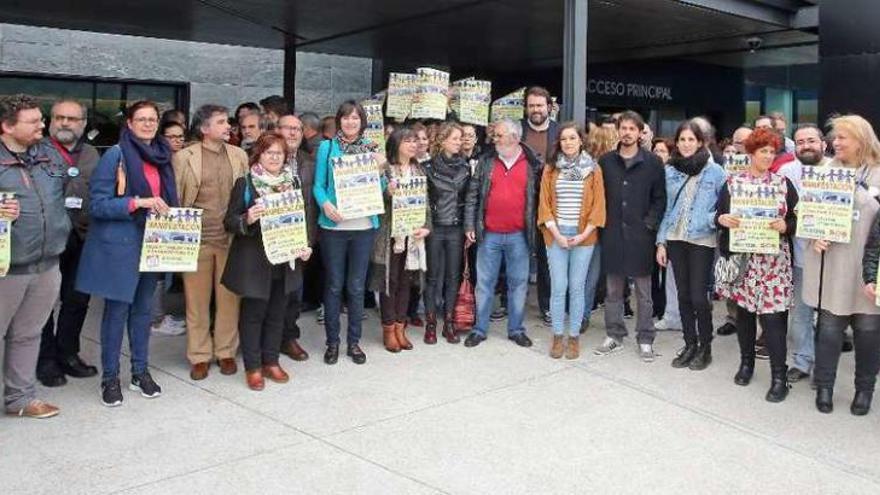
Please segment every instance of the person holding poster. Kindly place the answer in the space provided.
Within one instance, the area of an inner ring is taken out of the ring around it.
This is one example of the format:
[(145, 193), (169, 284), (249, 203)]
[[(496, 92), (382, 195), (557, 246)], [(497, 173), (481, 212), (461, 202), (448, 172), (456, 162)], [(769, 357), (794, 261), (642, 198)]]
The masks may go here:
[(71, 222), (65, 210), (64, 190), (67, 166), (62, 157), (48, 141), (41, 140), (44, 126), (38, 100), (25, 94), (0, 97), (0, 212), (7, 230), (3, 233), (4, 251), (0, 259), (0, 335), (3, 339), (3, 404), (6, 415), (40, 419), (52, 417), (60, 413), (57, 407), (37, 398), (36, 373), (41, 331), (58, 297), (62, 277), (58, 260), (64, 250), (71, 228)]
[[(544, 169), (540, 189), (537, 223), (543, 235), (542, 241), (546, 246), (551, 283), (550, 308), (552, 316), (553, 339), (550, 350), (550, 358), (559, 359), (564, 353), (567, 359), (576, 359), (580, 356), (579, 334), (585, 308), (584, 290), (594, 248), (598, 241), (598, 229), (605, 226), (605, 194), (601, 168), (585, 150), (585, 136), (580, 126), (574, 123), (567, 123), (559, 126), (559, 138), (550, 151), (549, 160)], [(569, 329), (567, 340), (563, 343), (565, 330), (566, 294), (568, 294)]]
[[(874, 227), (880, 206), (880, 143), (870, 123), (858, 115), (846, 115), (832, 119), (832, 130), (835, 158), (829, 167), (845, 167), (856, 171), (856, 183), (853, 200), (854, 214), (850, 241), (846, 243), (813, 240), (811, 248), (805, 252), (803, 297), (807, 305), (821, 309), (818, 319), (813, 377), (816, 387), (816, 407), (820, 412), (829, 413), (833, 410), (833, 391), (845, 330), (850, 325), (853, 330), (855, 357), (855, 394), (850, 409), (853, 415), (863, 415), (869, 412), (880, 362), (880, 306), (876, 305), (877, 276), (878, 227)], [(821, 259), (824, 252), (824, 273)]]
[[(739, 369), (734, 378), (736, 385), (749, 385), (754, 372), (756, 332), (756, 317), (760, 320), (769, 352), (772, 378), (766, 398), (770, 402), (782, 402), (788, 394), (786, 355), (787, 351), (786, 342), (788, 312), (793, 300), (792, 260), (790, 244), (796, 228), (795, 208), (798, 198), (795, 186), (786, 178), (769, 171), (780, 143), (780, 137), (773, 130), (759, 129), (746, 139), (744, 145), (750, 156), (749, 169), (744, 173), (728, 179), (720, 193), (715, 221), (719, 228), (719, 250), (723, 260), (719, 259), (716, 269), (733, 264), (734, 269), (727, 272), (736, 274), (728, 279), (716, 279), (716, 288), (720, 296), (733, 300), (738, 305), (737, 332), (741, 357)], [(780, 237), (778, 250), (774, 254), (754, 253), (732, 253), (730, 247), (731, 237), (730, 230), (741, 226), (740, 217), (731, 214), (731, 185), (738, 181), (770, 187), (778, 192), (773, 196), (777, 202), (776, 217), (766, 219), (769, 225)]]
[(715, 206), (726, 176), (722, 167), (714, 162), (706, 145), (706, 139), (700, 127), (690, 121), (683, 121), (676, 132), (675, 145), (669, 166), (665, 167), (667, 199), (667, 205), (657, 236), (656, 262), (663, 267), (671, 260), (677, 283), (678, 309), (686, 348), (672, 361), (672, 367), (705, 370), (712, 361), (711, 344), (713, 336), (712, 306), (705, 288), (709, 286), (716, 245)]
[(308, 260), (312, 250), (307, 247), (292, 261), (272, 264), (266, 254), (261, 219), (268, 208), (262, 201), (265, 197), (293, 190), (295, 183), (294, 173), (287, 165), (287, 146), (284, 138), (275, 134), (265, 134), (256, 141), (250, 159), (250, 171), (246, 176), (238, 179), (233, 188), (224, 222), (225, 228), (233, 237), (221, 282), (227, 289), (241, 298), (238, 326), (247, 387), (255, 391), (264, 390), (266, 378), (276, 383), (287, 383), (290, 377), (279, 364), (279, 359), (289, 295), (302, 286), (302, 261)]
[(90, 182), (90, 224), (77, 275), (77, 290), (105, 299), (100, 331), (102, 372), (101, 392), (102, 402), (107, 407), (120, 406), (123, 400), (119, 380), (120, 367), (119, 360), (123, 337), (127, 328), (131, 359), (131, 382), (129, 388), (147, 398), (160, 397), (161, 390), (148, 371), (150, 328), (154, 290), (160, 274), (139, 272), (139, 268), (146, 220), (149, 210), (165, 215), (171, 207), (179, 206), (171, 159), (172, 153), (168, 140), (157, 136), (159, 113), (157, 105), (149, 101), (138, 101), (126, 110), (126, 126), (123, 130), (118, 144), (107, 151), (98, 163)]
[[(314, 195), (320, 209), (318, 221), (321, 252), (327, 274), (327, 281), (324, 294), (326, 346), (324, 362), (330, 366), (338, 361), (340, 338), (340, 310), (345, 286), (348, 312), (347, 355), (357, 364), (364, 364), (367, 357), (359, 345), (363, 318), (365, 282), (372, 248), (380, 222), (378, 214), (352, 218), (345, 218), (337, 208), (338, 200), (332, 161), (347, 155), (372, 154), (375, 162), (381, 167), (386, 159), (376, 152), (377, 146), (363, 137), (367, 118), (363, 107), (350, 99), (339, 106), (335, 117), (336, 135), (320, 144), (316, 161)], [(381, 189), (386, 187), (385, 179), (381, 179)]]
[[(430, 233), (429, 226), (426, 179), (423, 170), (415, 158), (417, 146), (415, 133), (409, 128), (400, 128), (393, 133), (388, 142), (389, 169), (387, 173), (389, 186), (386, 192), (386, 211), (371, 256), (373, 265), (369, 289), (379, 292), (384, 346), (390, 352), (396, 353), (402, 349), (409, 350), (413, 347), (406, 334), (406, 321), (412, 287), (417, 286), (427, 266), (424, 238)], [(410, 223), (394, 217), (401, 211), (393, 206), (401, 198), (406, 202), (405, 211), (421, 210), (419, 225), (399, 231), (398, 222), (411, 227)], [(422, 182), (422, 195), (406, 195), (407, 190), (416, 182)], [(408, 206), (413, 201), (413, 207)]]

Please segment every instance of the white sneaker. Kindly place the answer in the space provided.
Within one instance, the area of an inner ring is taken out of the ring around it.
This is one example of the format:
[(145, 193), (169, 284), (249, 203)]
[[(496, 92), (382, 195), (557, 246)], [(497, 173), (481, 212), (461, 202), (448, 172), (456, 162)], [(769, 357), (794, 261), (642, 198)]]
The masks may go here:
[(599, 347), (594, 350), (594, 354), (600, 356), (605, 355), (609, 355), (619, 351), (623, 349), (623, 343), (614, 339), (614, 338), (606, 336), (605, 340), (603, 342)]
[(680, 325), (672, 325), (664, 318), (660, 319), (662, 320), (657, 321), (654, 325), (655, 330), (659, 331), (663, 331), (680, 330)]
[(639, 355), (642, 361), (648, 363), (652, 363), (655, 359), (655, 355), (653, 350), (653, 346), (650, 344), (639, 344)]
[(176, 320), (169, 315), (165, 315), (159, 325), (155, 325), (151, 327), (151, 330), (154, 335), (167, 336), (178, 336), (186, 333), (186, 327), (184, 322)]

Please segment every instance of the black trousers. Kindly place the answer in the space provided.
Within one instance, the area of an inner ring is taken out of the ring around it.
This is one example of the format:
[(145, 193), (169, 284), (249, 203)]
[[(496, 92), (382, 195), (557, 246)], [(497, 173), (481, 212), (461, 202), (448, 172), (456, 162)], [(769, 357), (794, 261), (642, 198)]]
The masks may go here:
[[(771, 369), (773, 373), (784, 373), (788, 370), (786, 365), (787, 349), (787, 342), (786, 344), (788, 311), (776, 313), (757, 315), (760, 320), (763, 330), (763, 336), (770, 355)], [(755, 313), (750, 312), (742, 307), (738, 307), (737, 320), (737, 332), (741, 356), (744, 361), (755, 361), (755, 346), (757, 329)]]
[(283, 341), (298, 339), (301, 337), (301, 330), (297, 323), (302, 311), (304, 287), (301, 287), (287, 295), (287, 306), (285, 316), (283, 335)]
[(459, 286), (461, 282), (463, 247), (463, 229), (458, 226), (434, 226), (434, 230), (427, 239), (426, 246), (428, 267), (426, 285), (424, 292), (426, 313), (435, 314), (439, 313), (445, 315), (452, 312)]
[(660, 318), (664, 315), (666, 308), (666, 296), (665, 292), (666, 274), (667, 269), (655, 264), (652, 272), (651, 289), (654, 312), (654, 318)]
[[(90, 295), (75, 290), (76, 275), (83, 246), (83, 242), (75, 232), (71, 232), (69, 236), (66, 249), (60, 256), (60, 269), (62, 276), (60, 291), (61, 306), (58, 312), (57, 330), (52, 313), (42, 329), (42, 337), (40, 345), (39, 362), (42, 363), (78, 355), (80, 351), (80, 337), (87, 314), (90, 299)], [(46, 303), (54, 305), (54, 301)]]
[(303, 263), (303, 280), (304, 282), (300, 298), (303, 304), (308, 308), (314, 308), (320, 306), (323, 300), (325, 274), (322, 257), (320, 251), (320, 247), (317, 243), (312, 247), (313, 251), (309, 260)]
[(251, 298), (241, 298), (239, 325), (240, 343), (245, 369), (249, 371), (258, 369), (263, 365), (272, 365), (278, 363), (287, 306), (287, 297), (285, 293), (284, 278), (275, 276), (272, 281), (270, 296), (268, 300)]
[(675, 276), (683, 334), (686, 344), (692, 345), (697, 343), (701, 346), (710, 346), (713, 338), (712, 307), (706, 289), (710, 272), (713, 270), (714, 254), (715, 249), (681, 241), (669, 241), (667, 245), (667, 252)]
[(410, 300), (411, 290), (415, 285), (414, 281), (418, 272), (405, 270), (407, 252), (390, 254), (388, 272), (388, 293), (380, 292), (380, 310), (382, 325), (388, 325), (398, 322), (404, 322), (407, 318), (407, 312)]
[(539, 239), (536, 243), (537, 281), (537, 296), (539, 308), (542, 315), (549, 312), (550, 306), (551, 284), (549, 269), (549, 265), (545, 243)]
[(859, 314), (846, 316), (839, 316), (823, 310), (819, 316), (816, 340), (814, 374), (814, 380), (817, 387), (824, 388), (833, 388), (836, 378), (836, 374), (846, 327), (851, 326), (853, 330), (855, 359), (855, 377), (854, 384), (856, 390), (870, 392), (874, 390), (877, 375), (880, 370), (880, 315)]

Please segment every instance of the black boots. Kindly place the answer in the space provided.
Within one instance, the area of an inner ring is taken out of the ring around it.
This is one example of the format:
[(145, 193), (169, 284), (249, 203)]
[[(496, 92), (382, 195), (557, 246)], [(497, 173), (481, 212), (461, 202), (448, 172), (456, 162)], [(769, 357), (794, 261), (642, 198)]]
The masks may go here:
[(855, 395), (851, 404), (850, 409), (851, 413), (856, 416), (861, 416), (865, 415), (869, 412), (872, 399), (873, 392), (869, 391), (856, 391)]
[(688, 367), (691, 362), (697, 354), (698, 350), (698, 346), (694, 343), (695, 344), (687, 344), (680, 354), (672, 361), (672, 368), (683, 368)]
[(765, 398), (768, 402), (772, 402), (776, 403), (781, 402), (788, 396), (789, 386), (787, 380), (787, 370), (786, 366), (781, 368), (772, 370), (772, 375), (771, 386), (766, 395)]
[(704, 370), (712, 363), (711, 345), (702, 345), (697, 352), (696, 356), (690, 362), (688, 366), (690, 370), (699, 371)]
[(453, 321), (454, 317), (452, 312), (446, 314), (442, 331), (442, 335), (448, 343), (453, 344), (457, 344), (460, 342), (460, 338), (456, 333)]
[(816, 396), (815, 403), (816, 407), (819, 412), (827, 414), (833, 412), (833, 388), (818, 387), (816, 391)]
[(426, 344), (432, 345), (437, 343), (437, 335), (436, 330), (437, 324), (436, 313), (427, 313), (426, 318), (425, 333), (423, 341)]
[(741, 358), (741, 363), (739, 369), (734, 378), (735, 384), (742, 386), (748, 386), (754, 374), (754, 367), (755, 357), (745, 358)]

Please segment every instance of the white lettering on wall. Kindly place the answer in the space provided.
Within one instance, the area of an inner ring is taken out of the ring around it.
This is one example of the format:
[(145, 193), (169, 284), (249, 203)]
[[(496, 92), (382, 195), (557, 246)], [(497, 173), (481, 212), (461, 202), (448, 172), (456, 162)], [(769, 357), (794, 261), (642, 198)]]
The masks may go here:
[(638, 98), (643, 99), (654, 100), (673, 101), (671, 87), (631, 83), (627, 83), (611, 80), (589, 79), (587, 85), (587, 93), (604, 96)]

